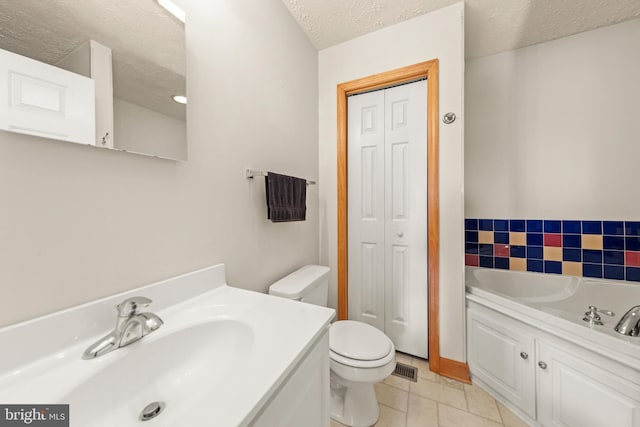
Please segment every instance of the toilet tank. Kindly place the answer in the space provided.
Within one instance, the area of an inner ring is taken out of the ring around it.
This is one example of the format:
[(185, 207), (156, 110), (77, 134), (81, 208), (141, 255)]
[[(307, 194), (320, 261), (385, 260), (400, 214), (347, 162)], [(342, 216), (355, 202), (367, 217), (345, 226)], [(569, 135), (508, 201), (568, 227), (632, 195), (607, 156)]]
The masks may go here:
[(301, 268), (272, 284), (269, 288), (269, 294), (272, 295), (300, 301), (316, 305), (327, 306), (329, 273), (329, 267), (317, 265), (308, 265)]

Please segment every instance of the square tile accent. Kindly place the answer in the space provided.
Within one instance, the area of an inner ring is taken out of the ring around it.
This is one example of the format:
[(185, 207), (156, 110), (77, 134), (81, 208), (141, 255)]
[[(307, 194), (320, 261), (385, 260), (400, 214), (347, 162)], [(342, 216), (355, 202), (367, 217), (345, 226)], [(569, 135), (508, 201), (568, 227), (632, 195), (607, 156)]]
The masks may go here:
[(507, 257), (495, 257), (495, 268), (498, 269), (507, 269), (507, 271), (510, 267), (509, 258)]
[(543, 234), (541, 233), (531, 233), (527, 232), (526, 235), (526, 242), (527, 246), (543, 246)]
[(635, 281), (640, 282), (640, 268), (628, 267), (626, 267), (625, 278), (628, 281)]
[(479, 235), (478, 231), (465, 231), (465, 242), (477, 243), (478, 241)]
[(526, 233), (522, 232), (510, 232), (509, 235), (509, 239), (510, 239), (509, 243), (512, 245), (525, 246), (526, 244)]
[(624, 250), (624, 237), (620, 236), (612, 236), (604, 235), (603, 238), (603, 249), (622, 250)]
[(563, 248), (563, 261), (567, 261), (578, 262), (582, 261), (581, 252), (581, 250), (576, 248)]
[(557, 233), (545, 233), (544, 236), (544, 246), (548, 246), (561, 247), (562, 245), (562, 238), (561, 234)]
[(603, 235), (624, 235), (624, 221), (603, 221)]
[(562, 248), (558, 247), (544, 247), (544, 260), (555, 261), (562, 261)]
[(630, 251), (626, 251), (625, 254), (625, 265), (629, 266), (640, 267), (640, 252)]
[(603, 250), (603, 260), (604, 264), (615, 265), (625, 265), (625, 253), (622, 251), (617, 251)]
[(498, 244), (509, 244), (510, 242), (510, 237), (508, 232), (496, 232), (498, 231), (494, 232), (494, 243)]
[(536, 259), (543, 259), (543, 247), (541, 246), (527, 246), (527, 258)]
[(562, 262), (554, 261), (549, 261), (545, 260), (544, 263), (544, 271), (545, 273), (554, 274), (562, 274)]
[(625, 248), (626, 250), (635, 251), (640, 251), (640, 236), (626, 236), (625, 239)]
[(574, 248), (581, 248), (581, 235), (574, 235), (568, 234), (570, 235), (563, 235), (563, 247)]
[(544, 233), (561, 233), (562, 224), (561, 221), (557, 220), (544, 220), (544, 224), (543, 229)]
[(527, 266), (526, 259), (522, 258), (512, 258), (514, 257), (510, 258), (510, 270), (523, 271), (527, 271)]
[(539, 260), (527, 259), (527, 271), (536, 272), (540, 272), (540, 273), (544, 272), (544, 265), (542, 260)]
[(594, 250), (584, 249), (583, 252), (583, 256), (582, 258), (584, 263), (602, 264), (603, 260), (602, 251), (598, 250)]
[(517, 246), (511, 245), (510, 248), (510, 256), (512, 257), (521, 258), (525, 258), (526, 256), (526, 247), (524, 246)]
[(509, 222), (508, 220), (500, 219), (495, 219), (494, 222), (494, 231), (499, 231), (508, 232), (509, 230)]
[(582, 263), (578, 262), (568, 262), (564, 261), (566, 262), (562, 262), (562, 274), (565, 275), (578, 276), (582, 276)]
[(510, 220), (510, 231), (513, 232), (525, 232), (526, 226), (525, 220)]
[(607, 279), (620, 280), (624, 280), (624, 266), (604, 265), (604, 278)]
[(626, 221), (625, 224), (625, 234), (628, 236), (640, 236), (640, 222), (632, 221)]
[(582, 237), (582, 248), (586, 249), (603, 250), (603, 235), (592, 235), (584, 234)]
[(465, 219), (465, 230), (472, 230), (477, 231), (478, 229), (478, 219)]
[(591, 264), (583, 263), (583, 276), (585, 277), (602, 278), (602, 264)]
[(562, 223), (562, 233), (565, 234), (581, 234), (581, 225), (580, 221), (568, 220), (563, 220)]
[(501, 244), (495, 244), (494, 247), (494, 255), (497, 257), (508, 257), (510, 256), (510, 252), (509, 245)]
[(478, 242), (482, 244), (493, 244), (494, 242), (494, 232), (492, 231), (479, 231), (478, 234)]
[(479, 266), (481, 267), (490, 268), (494, 268), (494, 257), (490, 256), (480, 256), (479, 259)]
[(582, 234), (597, 234), (602, 235), (602, 221), (582, 221)]
[(492, 268), (611, 279), (640, 282), (640, 221), (606, 220), (500, 219), (483, 218), (477, 219), (467, 218), (464, 223), (465, 233), (465, 265)]
[(479, 219), (479, 230), (489, 231), (493, 231), (493, 220), (491, 219)]
[(541, 233), (543, 230), (543, 221), (541, 220), (527, 220), (526, 223), (526, 229), (527, 233), (533, 232), (537, 233)]

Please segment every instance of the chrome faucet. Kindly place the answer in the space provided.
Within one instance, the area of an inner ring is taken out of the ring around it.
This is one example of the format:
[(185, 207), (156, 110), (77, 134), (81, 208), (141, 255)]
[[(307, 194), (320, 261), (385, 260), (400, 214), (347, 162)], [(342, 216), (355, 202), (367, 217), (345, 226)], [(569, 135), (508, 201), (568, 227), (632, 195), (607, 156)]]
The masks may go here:
[(127, 299), (117, 305), (118, 316), (114, 330), (96, 342), (84, 351), (82, 359), (92, 359), (108, 353), (118, 348), (126, 346), (137, 341), (156, 330), (164, 323), (157, 315), (147, 312), (141, 313), (137, 312), (140, 307), (147, 307), (153, 301), (148, 298), (139, 296)]
[(633, 336), (635, 337), (640, 336), (640, 305), (632, 307), (628, 312), (626, 312), (616, 326), (615, 329), (618, 333), (628, 336)]

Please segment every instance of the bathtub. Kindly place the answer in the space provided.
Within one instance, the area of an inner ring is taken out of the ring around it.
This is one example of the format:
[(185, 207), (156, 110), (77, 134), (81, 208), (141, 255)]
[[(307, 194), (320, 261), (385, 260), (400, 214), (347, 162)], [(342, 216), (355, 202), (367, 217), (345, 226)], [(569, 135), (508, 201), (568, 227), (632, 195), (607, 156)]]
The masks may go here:
[[(472, 380), (516, 413), (531, 426), (602, 426), (607, 425), (640, 427), (640, 337), (623, 336), (613, 329), (621, 318), (631, 307), (640, 304), (640, 284), (588, 278), (472, 267), (466, 267), (467, 355)], [(603, 325), (593, 325), (582, 320), (590, 305), (614, 312), (614, 316), (601, 315)]]
[[(552, 326), (554, 330), (563, 331), (583, 338), (590, 342), (605, 346), (609, 350), (614, 348), (633, 357), (635, 366), (640, 368), (640, 337), (628, 337), (615, 332), (614, 328), (622, 316), (632, 307), (640, 304), (640, 283), (636, 284), (626, 282), (579, 277), (471, 267), (466, 267), (465, 284), (468, 299), (496, 305), (508, 311), (517, 313), (515, 318), (529, 318), (543, 324)], [(582, 320), (590, 305), (614, 312), (613, 318), (602, 314), (603, 326), (592, 325)]]

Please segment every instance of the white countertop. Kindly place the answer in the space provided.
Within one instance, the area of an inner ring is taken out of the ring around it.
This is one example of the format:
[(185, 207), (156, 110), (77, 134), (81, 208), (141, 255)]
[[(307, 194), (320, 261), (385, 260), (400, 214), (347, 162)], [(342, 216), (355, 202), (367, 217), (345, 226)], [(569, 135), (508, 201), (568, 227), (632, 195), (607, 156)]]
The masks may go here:
[[(234, 288), (218, 282), (224, 277), (224, 266), (216, 266), (192, 274), (201, 274), (197, 278), (181, 276), (183, 292), (176, 293), (174, 279), (0, 330), (0, 342), (4, 343), (0, 360), (0, 403), (70, 403), (71, 426), (84, 427), (140, 425), (135, 415), (141, 411), (140, 403), (158, 393), (167, 401), (167, 408), (158, 418), (144, 423), (148, 426), (195, 426), (214, 425), (218, 427), (247, 425), (320, 336), (324, 333), (334, 315), (334, 310)], [(115, 322), (114, 304), (133, 295), (150, 296), (163, 302), (154, 309), (155, 302), (145, 310), (159, 315), (165, 322), (161, 328), (137, 342), (92, 360), (82, 360), (81, 356), (86, 347), (112, 329)], [(190, 353), (197, 353), (197, 358), (181, 367), (178, 372), (165, 375), (163, 369), (190, 358)], [(89, 327), (79, 323), (91, 317), (92, 309), (101, 321)], [(209, 325), (214, 325), (222, 334), (206, 340)], [(97, 399), (104, 410), (90, 414), (86, 413)], [(157, 375), (161, 386), (158, 390), (146, 384)], [(201, 353), (211, 362), (204, 367), (195, 366), (202, 360)], [(202, 346), (190, 342), (184, 331), (201, 342)], [(125, 365), (136, 360), (134, 368)], [(41, 353), (37, 343), (42, 338)], [(216, 347), (216, 339), (224, 342)], [(181, 382), (189, 386), (181, 390)]]

